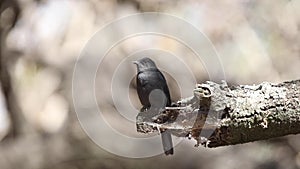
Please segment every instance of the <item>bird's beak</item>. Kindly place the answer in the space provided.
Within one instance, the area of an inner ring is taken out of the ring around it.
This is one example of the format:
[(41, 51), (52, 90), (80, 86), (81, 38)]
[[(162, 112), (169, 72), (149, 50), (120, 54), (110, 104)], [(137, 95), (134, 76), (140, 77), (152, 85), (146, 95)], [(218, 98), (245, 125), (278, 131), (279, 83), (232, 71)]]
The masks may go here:
[(132, 63), (137, 65), (138, 63), (138, 61), (132, 61)]

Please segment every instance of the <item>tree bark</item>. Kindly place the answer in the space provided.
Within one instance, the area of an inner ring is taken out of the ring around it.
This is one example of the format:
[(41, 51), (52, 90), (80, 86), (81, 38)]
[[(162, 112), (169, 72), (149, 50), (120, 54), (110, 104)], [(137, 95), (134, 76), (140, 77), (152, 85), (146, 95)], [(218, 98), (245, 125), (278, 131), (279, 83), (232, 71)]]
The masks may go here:
[[(203, 84), (199, 84), (194, 91), (194, 96), (190, 98), (180, 100), (173, 106), (166, 109), (158, 115), (152, 115), (146, 112), (142, 112), (138, 114), (136, 123), (138, 132), (148, 133), (156, 131), (159, 127), (171, 130), (173, 135), (181, 137), (191, 137), (197, 140), (197, 145), (201, 144), (205, 146), (212, 147), (245, 143), (259, 140), (263, 140), (287, 135), (300, 133), (300, 80), (296, 80), (277, 84), (267, 83), (267, 82), (257, 85), (251, 85), (229, 86), (224, 82), (223, 84), (218, 84), (209, 81)], [(170, 119), (166, 123), (158, 124), (161, 120), (156, 119), (166, 118)]]

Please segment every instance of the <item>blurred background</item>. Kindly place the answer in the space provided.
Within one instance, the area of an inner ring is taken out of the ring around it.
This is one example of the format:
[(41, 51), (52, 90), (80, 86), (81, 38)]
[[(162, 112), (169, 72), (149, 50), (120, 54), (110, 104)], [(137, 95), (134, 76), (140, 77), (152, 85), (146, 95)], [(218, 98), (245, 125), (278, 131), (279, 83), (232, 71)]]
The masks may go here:
[[(300, 135), (293, 135), (275, 139), (240, 145), (209, 149), (201, 147), (194, 148), (195, 141), (186, 139), (175, 147), (175, 156), (168, 157), (161, 155), (149, 158), (139, 159), (124, 158), (110, 153), (97, 146), (83, 131), (76, 117), (72, 100), (72, 79), (73, 71), (77, 58), (87, 42), (100, 28), (118, 18), (141, 12), (164, 12), (184, 19), (202, 31), (216, 48), (222, 64), (227, 82), (233, 84), (257, 84), (265, 81), (277, 83), (284, 81), (299, 79), (300, 75), (300, 0), (261, 1), (239, 0), (212, 1), (178, 0), (171, 1), (155, 0), (1, 0), (0, 32), (1, 46), (0, 83), (1, 87), (0, 98), (0, 169), (7, 169), (21, 168), (28, 169), (53, 169), (152, 168), (219, 168), (270, 169), (282, 168), (293, 169), (300, 168)], [(110, 117), (110, 112), (116, 112), (114, 103), (108, 90), (111, 85), (111, 77), (118, 64), (138, 45), (148, 45), (155, 42), (156, 46), (180, 53), (178, 56), (185, 61), (196, 75), (196, 82), (200, 83), (208, 79), (205, 67), (194, 61), (189, 55), (172, 40), (163, 37), (150, 40), (145, 43), (142, 38), (128, 39), (127, 43), (119, 46), (105, 58), (108, 63), (98, 69), (103, 71), (96, 76), (100, 79), (96, 83), (108, 89), (97, 93), (98, 102), (105, 110), (109, 122), (114, 126), (120, 124), (118, 119)], [(168, 75), (168, 80), (171, 90), (171, 94), (174, 101), (182, 97), (178, 91), (178, 86), (172, 77)], [(128, 89), (133, 105), (138, 109), (140, 105), (136, 97), (134, 79)], [(133, 122), (127, 127), (120, 127), (122, 132), (129, 134), (135, 134)], [(127, 71), (131, 74), (135, 74), (135, 67), (131, 66)], [(163, 67), (173, 65), (159, 65)]]

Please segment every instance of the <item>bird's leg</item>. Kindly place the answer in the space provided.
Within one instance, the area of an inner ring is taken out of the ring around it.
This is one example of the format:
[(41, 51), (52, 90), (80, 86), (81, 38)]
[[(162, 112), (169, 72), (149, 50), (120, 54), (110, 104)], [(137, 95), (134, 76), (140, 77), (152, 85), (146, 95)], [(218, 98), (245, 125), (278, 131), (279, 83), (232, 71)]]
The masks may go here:
[(147, 106), (143, 106), (140, 111), (141, 112), (145, 112), (150, 108)]
[(179, 110), (177, 109), (167, 109), (167, 107), (164, 109), (160, 110), (158, 116), (156, 116), (154, 122), (159, 123), (159, 124), (167, 122), (171, 122), (175, 121), (179, 113)]

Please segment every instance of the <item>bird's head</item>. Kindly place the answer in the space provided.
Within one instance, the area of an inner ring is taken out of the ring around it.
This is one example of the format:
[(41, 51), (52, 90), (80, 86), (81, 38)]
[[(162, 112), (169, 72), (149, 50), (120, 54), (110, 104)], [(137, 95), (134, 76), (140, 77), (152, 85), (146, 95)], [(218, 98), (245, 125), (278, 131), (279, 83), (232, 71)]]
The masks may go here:
[(156, 64), (155, 65), (154, 61), (147, 57), (143, 58), (140, 59), (132, 62), (137, 65), (138, 72), (143, 71), (149, 69), (157, 69)]

